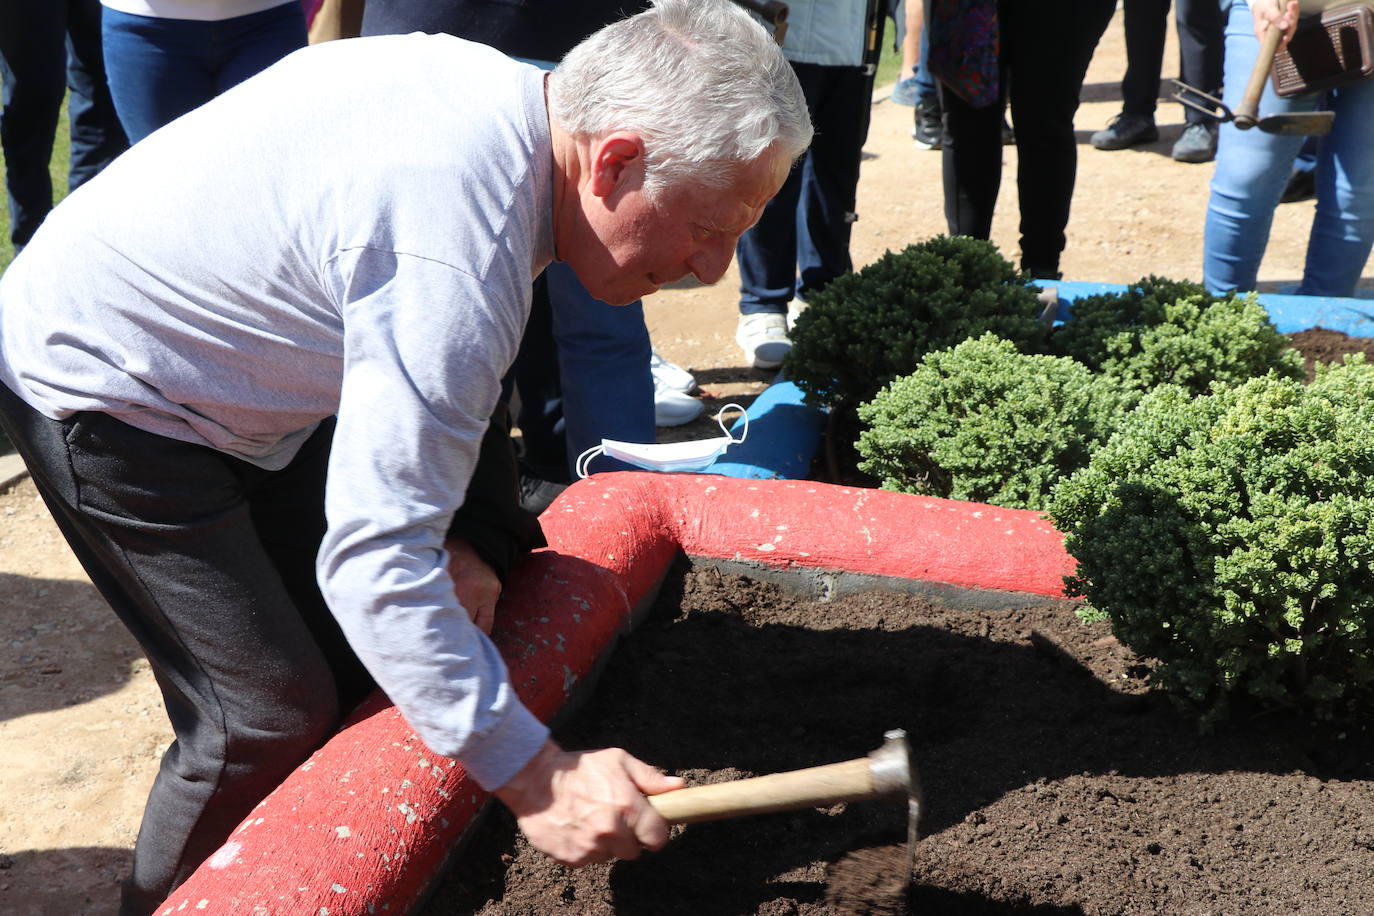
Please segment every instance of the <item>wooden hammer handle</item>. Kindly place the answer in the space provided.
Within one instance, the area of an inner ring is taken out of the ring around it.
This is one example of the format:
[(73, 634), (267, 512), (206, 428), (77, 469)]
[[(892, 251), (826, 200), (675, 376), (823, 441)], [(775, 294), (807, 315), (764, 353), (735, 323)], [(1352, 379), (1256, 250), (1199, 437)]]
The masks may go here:
[(1266, 31), (1247, 86), (1240, 102), (1233, 113), (1236, 127), (1242, 129), (1250, 129), (1257, 124), (1260, 99), (1272, 68), (1275, 56), (1284, 32), (1271, 24)]
[(669, 823), (683, 823), (828, 805), (844, 801), (871, 798), (878, 794), (870, 762), (866, 757), (838, 763), (747, 779), (682, 789), (648, 797), (648, 801)]

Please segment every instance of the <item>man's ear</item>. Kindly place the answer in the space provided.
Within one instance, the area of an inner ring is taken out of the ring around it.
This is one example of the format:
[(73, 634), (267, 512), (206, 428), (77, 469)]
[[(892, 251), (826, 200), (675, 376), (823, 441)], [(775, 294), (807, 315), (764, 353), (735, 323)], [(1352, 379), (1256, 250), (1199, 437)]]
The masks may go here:
[(642, 175), (644, 160), (644, 142), (640, 136), (630, 131), (614, 131), (593, 144), (590, 183), (590, 189), (596, 197), (607, 198), (636, 174)]

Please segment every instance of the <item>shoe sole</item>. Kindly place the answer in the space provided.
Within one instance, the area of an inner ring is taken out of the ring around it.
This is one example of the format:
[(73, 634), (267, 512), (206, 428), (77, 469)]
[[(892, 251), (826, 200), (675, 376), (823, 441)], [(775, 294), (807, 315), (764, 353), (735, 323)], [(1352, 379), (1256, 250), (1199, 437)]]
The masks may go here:
[(704, 404), (699, 409), (692, 413), (688, 414), (665, 415), (655, 411), (655, 423), (656, 427), (667, 428), (682, 426), (695, 420), (704, 413)]
[(1196, 164), (1200, 164), (1210, 162), (1215, 159), (1215, 151), (1210, 153), (1192, 154), (1186, 154), (1180, 155), (1174, 154), (1170, 157), (1175, 161), (1183, 163)]
[(1115, 151), (1134, 147), (1154, 142), (1159, 139), (1159, 135), (1157, 131), (1152, 135), (1147, 135), (1132, 139), (1126, 142), (1109, 141), (1105, 143), (1100, 144), (1096, 141), (1091, 141), (1091, 145), (1096, 149), (1106, 151)]
[(760, 345), (752, 349), (741, 346), (742, 353), (746, 361), (752, 364), (753, 368), (764, 369), (771, 369), (778, 368), (791, 348), (790, 342), (768, 342)]

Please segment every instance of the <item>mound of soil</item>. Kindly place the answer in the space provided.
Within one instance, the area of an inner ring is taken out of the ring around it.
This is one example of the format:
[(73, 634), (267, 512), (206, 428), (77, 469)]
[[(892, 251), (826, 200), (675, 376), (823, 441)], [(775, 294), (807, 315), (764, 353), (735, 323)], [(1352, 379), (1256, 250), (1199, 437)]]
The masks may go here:
[(1112, 637), (1106, 624), (1082, 624), (1069, 601), (1001, 611), (952, 610), (916, 597), (876, 591), (827, 603), (796, 597), (775, 586), (686, 565), (671, 574), (651, 615), (616, 651), (586, 708), (557, 736), (569, 747), (621, 746), (697, 785), (866, 756), (890, 727), (907, 729), (919, 761), (926, 803), (911, 884), (904, 883), (905, 806), (875, 801), (678, 827), (664, 851), (575, 871), (558, 866), (528, 847), (503, 808), (494, 806), (428, 904), (426, 914), (827, 914), (907, 912), (925, 914), (1342, 914), (1374, 912), (1374, 737), (1366, 725), (1312, 725), (1280, 713), (1238, 718), (1209, 736), (1145, 683), (1146, 666)]
[(1287, 335), (1293, 347), (1303, 355), (1307, 368), (1309, 381), (1313, 378), (1315, 365), (1339, 362), (1346, 354), (1363, 353), (1370, 362), (1374, 362), (1374, 338), (1352, 337), (1344, 332), (1317, 327)]

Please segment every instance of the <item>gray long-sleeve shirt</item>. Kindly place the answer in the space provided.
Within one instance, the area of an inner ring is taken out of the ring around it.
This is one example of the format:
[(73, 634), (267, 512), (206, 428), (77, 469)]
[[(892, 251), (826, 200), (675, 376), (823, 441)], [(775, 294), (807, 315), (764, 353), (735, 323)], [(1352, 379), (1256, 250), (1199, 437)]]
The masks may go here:
[(548, 733), (515, 697), (499, 654), (457, 603), (441, 545), (450, 519), (461, 503), (504, 372), (514, 358), (528, 312), (531, 281), (553, 257), (553, 160), (541, 72), (476, 44), (445, 36), (410, 35), (330, 43), (305, 49), (148, 137), (54, 210), (32, 243), (0, 280), (0, 380), (39, 412), (58, 420), (81, 410), (101, 410), (145, 431), (216, 448), (271, 470), (284, 466), (322, 418), (338, 415), (326, 493), (328, 530), (317, 567), (325, 597), (362, 661), (432, 749), (459, 758), (484, 787), (500, 786), (533, 755)]

